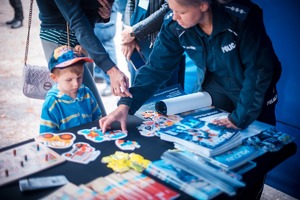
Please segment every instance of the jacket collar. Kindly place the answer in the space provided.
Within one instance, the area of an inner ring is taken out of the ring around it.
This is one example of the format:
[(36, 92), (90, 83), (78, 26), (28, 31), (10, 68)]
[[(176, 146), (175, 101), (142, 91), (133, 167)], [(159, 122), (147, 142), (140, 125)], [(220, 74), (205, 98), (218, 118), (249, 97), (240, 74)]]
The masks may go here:
[[(224, 9), (222, 5), (216, 5), (218, 4), (212, 6), (211, 10), (212, 8), (213, 20), (213, 29), (212, 33), (210, 37), (213, 37), (217, 35), (222, 32), (226, 31), (228, 28), (232, 26), (232, 22), (229, 17), (227, 12)], [(201, 37), (206, 36), (207, 36), (199, 27), (197, 24), (197, 29), (200, 30), (199, 33)]]

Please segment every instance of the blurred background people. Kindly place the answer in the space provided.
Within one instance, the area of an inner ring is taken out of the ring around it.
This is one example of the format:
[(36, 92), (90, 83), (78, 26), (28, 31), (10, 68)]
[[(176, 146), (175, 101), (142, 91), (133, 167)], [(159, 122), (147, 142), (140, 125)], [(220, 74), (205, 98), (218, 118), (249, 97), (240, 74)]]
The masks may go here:
[(23, 26), (23, 19), (24, 19), (22, 3), (21, 0), (9, 0), (10, 5), (11, 5), (14, 10), (14, 18), (11, 20), (6, 22), (6, 24), (11, 26), (11, 28), (16, 29), (14, 28), (19, 28)]

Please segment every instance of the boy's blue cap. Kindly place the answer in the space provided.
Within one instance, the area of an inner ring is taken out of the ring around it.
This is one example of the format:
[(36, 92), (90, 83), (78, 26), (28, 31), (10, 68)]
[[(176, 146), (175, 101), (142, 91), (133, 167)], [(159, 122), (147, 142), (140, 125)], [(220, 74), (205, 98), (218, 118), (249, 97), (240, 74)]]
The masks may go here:
[(56, 48), (52, 54), (48, 63), (48, 67), (51, 73), (54, 68), (64, 68), (69, 66), (77, 62), (82, 60), (86, 62), (93, 62), (93, 60), (84, 54), (73, 49), (65, 45), (66, 46), (63, 46)]

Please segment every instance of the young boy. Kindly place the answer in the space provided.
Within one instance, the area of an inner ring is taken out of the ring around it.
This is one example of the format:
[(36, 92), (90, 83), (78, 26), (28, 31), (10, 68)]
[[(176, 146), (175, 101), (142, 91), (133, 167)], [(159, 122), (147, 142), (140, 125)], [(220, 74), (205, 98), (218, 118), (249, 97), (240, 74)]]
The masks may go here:
[(93, 60), (85, 56), (81, 47), (77, 46), (73, 49), (66, 46), (61, 46), (54, 50), (49, 61), (48, 66), (50, 73), (50, 77), (57, 83), (48, 92), (44, 103), (42, 109), (40, 127), (40, 133), (49, 132), (56, 132), (96, 120), (101, 117), (101, 111), (93, 94), (90, 89), (82, 84), (84, 68), (83, 66), (85, 62), (93, 62)]

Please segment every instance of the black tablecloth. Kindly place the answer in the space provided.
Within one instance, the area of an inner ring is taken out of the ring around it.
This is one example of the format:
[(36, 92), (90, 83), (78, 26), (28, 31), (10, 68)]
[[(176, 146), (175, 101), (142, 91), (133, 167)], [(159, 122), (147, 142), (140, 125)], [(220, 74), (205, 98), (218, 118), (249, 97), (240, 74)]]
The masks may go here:
[[(64, 131), (65, 132), (71, 132), (77, 135), (75, 142), (86, 142), (96, 149), (101, 151), (100, 155), (96, 160), (91, 162), (88, 164), (81, 164), (68, 161), (56, 166), (30, 176), (28, 177), (35, 177), (57, 175), (65, 175), (70, 182), (78, 185), (87, 183), (101, 176), (107, 175), (113, 172), (110, 168), (107, 168), (105, 164), (101, 163), (101, 158), (115, 153), (115, 151), (123, 151), (117, 148), (114, 141), (107, 141), (99, 143), (95, 143), (84, 138), (84, 136), (76, 134), (78, 130), (95, 127), (99, 127), (98, 121), (94, 122), (77, 127)], [(151, 160), (158, 160), (164, 151), (168, 149), (173, 148), (173, 144), (162, 140), (158, 137), (147, 137), (141, 136), (136, 127), (141, 124), (142, 121), (138, 118), (134, 116), (129, 116), (127, 122), (128, 136), (124, 139), (129, 140), (135, 140), (142, 146), (139, 148), (134, 150), (133, 152), (141, 155), (145, 158)], [(296, 152), (297, 147), (295, 143), (291, 143), (282, 148), (279, 152), (271, 153), (267, 153), (260, 157), (254, 160), (258, 164), (255, 168), (243, 175), (243, 179), (246, 183), (248, 185), (261, 175), (266, 173), (291, 156)], [(58, 188), (51, 188), (29, 192), (20, 192), (18, 182), (16, 181), (0, 187), (0, 195), (1, 199), (38, 199), (52, 192)], [(181, 193), (180, 199), (186, 199), (191, 197), (168, 185), (171, 188)], [(61, 154), (71, 149), (54, 149), (57, 153)], [(32, 141), (33, 140), (28, 140), (1, 150), (9, 149), (24, 143)], [(111, 129), (120, 129), (119, 123), (114, 123)], [(217, 196), (217, 199), (225, 199), (229, 197), (225, 194)], [(160, 182), (160, 180), (150, 175), (153, 178)], [(124, 151), (130, 153), (133, 151)]]

